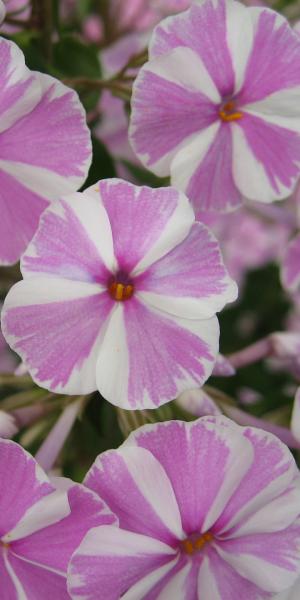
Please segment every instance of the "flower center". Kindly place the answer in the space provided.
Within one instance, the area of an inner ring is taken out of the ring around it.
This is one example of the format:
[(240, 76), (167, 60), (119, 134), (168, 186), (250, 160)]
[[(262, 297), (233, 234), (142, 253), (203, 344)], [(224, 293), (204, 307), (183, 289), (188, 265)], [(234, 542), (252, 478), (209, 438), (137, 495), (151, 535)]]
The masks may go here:
[(236, 101), (232, 100), (230, 100), (225, 102), (220, 106), (219, 113), (219, 117), (225, 122), (229, 122), (238, 120), (242, 118), (243, 117), (243, 113), (237, 110), (237, 106)]
[(181, 542), (181, 546), (184, 552), (189, 555), (192, 555), (197, 552), (203, 550), (205, 545), (213, 540), (213, 534), (208, 531), (199, 536), (198, 534), (190, 537), (186, 539)]
[(120, 273), (115, 276), (109, 279), (107, 288), (111, 298), (117, 301), (125, 301), (129, 299), (133, 296), (134, 290), (134, 286), (132, 282), (128, 280), (127, 276), (121, 273)]

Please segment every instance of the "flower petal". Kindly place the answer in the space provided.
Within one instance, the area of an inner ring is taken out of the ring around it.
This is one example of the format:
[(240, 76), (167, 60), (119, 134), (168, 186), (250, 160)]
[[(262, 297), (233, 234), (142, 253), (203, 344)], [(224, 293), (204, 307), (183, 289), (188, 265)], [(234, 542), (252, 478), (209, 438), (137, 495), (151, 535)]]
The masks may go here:
[[(19, 559), (10, 552), (8, 559), (11, 575), (12, 573), (14, 582), (19, 581), (23, 594), (19, 592), (15, 600), (40, 600), (41, 596), (41, 589), (43, 600), (52, 600), (56, 598), (60, 600), (68, 600), (69, 596), (67, 590), (67, 584), (65, 575), (42, 568), (38, 565), (32, 564)], [(8, 596), (7, 600), (14, 600), (14, 597)]]
[[(262, 430), (253, 428), (244, 428), (244, 436), (252, 445), (254, 452), (254, 458), (248, 471), (228, 503), (216, 526), (219, 532), (227, 533), (234, 527), (238, 533), (239, 525), (243, 526), (244, 522), (271, 501), (284, 492), (293, 484), (293, 480), (297, 475), (297, 471), (294, 459), (288, 448), (273, 435)], [(266, 530), (268, 530), (268, 525), (266, 521)], [(272, 521), (273, 516), (269, 515)]]
[[(0, 439), (0, 478), (2, 490), (0, 497), (0, 539), (16, 526), (30, 507), (55, 490), (44, 473), (33, 458), (22, 448), (17, 444), (9, 440)], [(22, 488), (22, 493), (18, 492)]]
[(21, 268), (24, 278), (34, 276), (38, 277), (47, 274), (66, 279), (99, 283), (106, 287), (110, 272), (115, 266), (111, 228), (106, 212), (102, 205), (94, 186), (88, 192), (69, 195), (59, 202), (52, 203), (42, 216), (38, 230), (21, 261)]
[(255, 7), (248, 10), (253, 21), (254, 35), (252, 50), (247, 66), (244, 85), (239, 98), (242, 103), (256, 102), (272, 94), (277, 91), (292, 88), (300, 84), (299, 60), (300, 56), (300, 39), (290, 26), (287, 20), (277, 13), (266, 8)]
[(62, 393), (77, 394), (86, 394), (96, 389), (95, 370), (99, 347), (104, 328), (113, 306), (113, 302), (107, 292), (102, 292), (101, 286), (78, 281), (39, 277), (21, 281), (12, 288), (7, 296), (2, 313), (2, 330), (8, 342), (22, 358), (33, 378), (45, 387)]
[(87, 600), (94, 600), (100, 590), (104, 600), (115, 600), (121, 596), (138, 581), (158, 568), (166, 565), (174, 559), (175, 551), (161, 542), (152, 538), (127, 531), (111, 526), (103, 526), (90, 530), (73, 556), (69, 567), (68, 586), (72, 599), (83, 597)]
[[(259, 117), (245, 113), (238, 124), (232, 124), (233, 142), (233, 178), (240, 192), (247, 198), (264, 202), (268, 202), (288, 196), (294, 188), (299, 173), (300, 151), (300, 137), (297, 133), (270, 123)], [(279, 155), (277, 151), (278, 147), (282, 147), (286, 150)]]
[(217, 90), (199, 56), (189, 48), (176, 48), (169, 53), (151, 61), (142, 68), (134, 85), (132, 103), (132, 114), (130, 124), (129, 136), (133, 149), (143, 163), (159, 176), (168, 176), (171, 162), (175, 155), (195, 134), (211, 125), (217, 118), (216, 104), (220, 103), (221, 99)]
[(109, 219), (112, 231), (115, 256), (118, 262), (119, 269), (134, 275), (143, 270), (178, 244), (186, 237), (194, 221), (194, 213), (186, 197), (175, 189), (169, 187), (153, 189), (148, 187), (139, 187), (118, 179), (110, 179), (99, 182), (100, 195)]
[(0, 41), (1, 73), (0, 123), (1, 143), (3, 132), (11, 127), (12, 124), (32, 110), (40, 100), (42, 93), (38, 78), (26, 67), (23, 53), (16, 44), (2, 37)]
[[(32, 111), (20, 118), (8, 129), (1, 133), (0, 162), (2, 168), (10, 172), (12, 168), (17, 179), (45, 199), (56, 199), (62, 194), (70, 193), (79, 188), (86, 178), (91, 158), (91, 150), (90, 135), (85, 120), (85, 112), (75, 92), (57, 80), (45, 74), (35, 74), (38, 86), (42, 88), (42, 98)], [(43, 180), (43, 176), (47, 177), (47, 186)]]
[(227, 39), (226, 1), (222, 0), (216, 3), (211, 0), (199, 4), (193, 3), (191, 9), (184, 13), (164, 20), (155, 28), (150, 46), (150, 59), (161, 55), (178, 46), (186, 46), (192, 48), (202, 59), (216, 86), (224, 97), (233, 92), (235, 81), (235, 77), (231, 55)]
[(7, 265), (16, 263), (37, 229), (40, 217), (42, 213), (46, 208), (49, 203), (23, 185), (13, 176), (3, 171), (0, 165), (0, 179), (1, 183), (0, 198), (1, 225), (0, 246), (0, 261), (2, 265)]
[(113, 450), (103, 453), (98, 457), (85, 478), (84, 484), (98, 494), (108, 505), (114, 513), (118, 516), (121, 528), (134, 532), (143, 534), (160, 540), (170, 545), (183, 537), (180, 515), (172, 487), (165, 472), (158, 461), (145, 449), (122, 446), (117, 450)]
[(200, 321), (176, 318), (168, 318), (154, 309), (150, 309), (133, 297), (125, 306), (119, 306), (112, 316), (99, 352), (97, 367), (97, 386), (102, 395), (115, 405), (128, 409), (154, 408), (177, 397), (182, 391), (199, 386), (206, 380), (211, 372), (218, 349), (218, 323), (216, 317)]
[[(73, 484), (67, 492), (61, 490), (60, 495), (65, 497), (70, 511), (59, 519), (53, 520), (51, 501), (52, 493), (49, 497), (49, 506), (47, 513), (43, 513), (42, 521), (38, 516), (39, 504), (34, 505), (36, 520), (36, 530), (29, 535), (13, 542), (10, 546), (11, 552), (21, 560), (37, 565), (42, 569), (54, 570), (61, 573), (66, 573), (69, 560), (71, 556), (91, 528), (98, 526), (115, 524), (117, 520), (101, 499), (89, 490), (80, 485)], [(23, 521), (26, 528), (26, 514)]]
[(209, 318), (222, 309), (226, 303), (235, 300), (237, 296), (237, 286), (230, 278), (224, 266), (217, 241), (212, 233), (203, 225), (195, 222), (188, 237), (165, 256), (151, 266), (140, 278), (135, 281), (135, 287), (139, 298), (154, 307), (167, 313), (181, 317), (194, 319), (199, 318)]
[(288, 587), (293, 585), (300, 573), (300, 525), (294, 525), (284, 530), (270, 533), (250, 535), (235, 539), (231, 539), (217, 544), (216, 549), (221, 558), (230, 564), (239, 574), (255, 584), (264, 591), (276, 593), (281, 591)]
[(201, 220), (201, 211), (228, 211), (237, 208), (241, 203), (241, 194), (233, 178), (232, 167), (233, 155), (233, 144), (231, 128), (228, 123), (222, 124), (218, 122), (212, 125), (197, 136), (188, 144), (177, 153), (171, 165), (171, 178), (172, 184), (186, 192), (193, 204), (196, 215)]

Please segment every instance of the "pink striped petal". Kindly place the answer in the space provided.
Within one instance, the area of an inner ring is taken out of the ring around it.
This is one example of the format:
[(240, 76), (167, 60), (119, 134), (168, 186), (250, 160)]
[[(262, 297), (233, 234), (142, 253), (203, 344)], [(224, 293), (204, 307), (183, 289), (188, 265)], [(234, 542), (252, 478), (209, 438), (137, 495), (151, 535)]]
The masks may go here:
[(59, 202), (51, 204), (41, 217), (38, 230), (21, 261), (21, 269), (24, 277), (40, 277), (46, 274), (68, 279), (102, 284), (105, 288), (111, 271), (115, 265), (112, 236), (109, 220), (94, 186), (85, 195), (77, 193), (69, 195)]
[[(46, 476), (31, 456), (17, 444), (8, 440), (0, 439), (0, 483), (2, 491), (0, 495), (0, 539), (6, 534), (14, 528), (30, 507), (55, 490)], [(21, 488), (23, 493), (18, 493)]]
[(208, 71), (222, 95), (230, 94), (234, 87), (235, 78), (232, 59), (227, 40), (226, 2), (222, 0), (216, 4), (211, 0), (198, 4), (194, 3), (189, 11), (163, 21), (155, 29), (150, 46), (150, 59), (166, 53), (178, 46), (190, 47), (201, 57)]
[(7, 296), (2, 313), (2, 330), (8, 342), (21, 356), (33, 378), (45, 387), (60, 392), (83, 394), (96, 390), (96, 364), (102, 332), (113, 306), (113, 302), (109, 295), (97, 284), (54, 278), (35, 277), (21, 281), (12, 288)]
[(232, 171), (233, 159), (233, 144), (231, 128), (224, 124), (220, 125), (217, 123), (201, 133), (193, 140), (178, 152), (171, 165), (172, 183), (184, 191), (192, 201), (197, 217), (201, 219), (201, 211), (229, 211), (235, 209), (241, 204), (242, 198), (241, 193), (234, 180)]
[(237, 286), (230, 278), (224, 266), (217, 241), (208, 229), (200, 223), (196, 223), (191, 229), (188, 238), (151, 266), (135, 283), (139, 298), (156, 308), (180, 317), (199, 318), (209, 318), (222, 309), (226, 303), (236, 299), (237, 295)]
[(300, 552), (300, 525), (294, 525), (282, 531), (244, 536), (240, 538), (228, 540), (218, 544), (217, 551), (221, 558), (227, 562), (241, 575), (265, 591), (274, 593), (279, 592), (292, 585), (296, 581), (299, 576)]
[(256, 102), (280, 90), (289, 89), (300, 85), (299, 61), (300, 51), (300, 39), (293, 31), (287, 20), (277, 13), (266, 8), (252, 8), (248, 10), (252, 18), (254, 29), (253, 45), (247, 66), (244, 85), (241, 91), (241, 102), (246, 103)]
[[(35, 564), (39, 564), (43, 569), (66, 573), (70, 557), (78, 546), (88, 530), (99, 525), (108, 525), (116, 523), (116, 518), (99, 497), (80, 485), (72, 484), (67, 493), (61, 490), (60, 495), (66, 497), (69, 507), (69, 512), (64, 518), (52, 523), (50, 521), (50, 510), (45, 517), (45, 526), (24, 537), (13, 542), (10, 546), (10, 552), (20, 560)], [(36, 522), (39, 514), (39, 505), (36, 505)], [(51, 509), (51, 502), (48, 507)], [(26, 523), (26, 516), (23, 521)]]
[(97, 371), (97, 386), (102, 395), (112, 403), (127, 409), (154, 408), (177, 397), (183, 390), (201, 385), (210, 375), (218, 349), (218, 323), (216, 317), (206, 320), (183, 319), (178, 317), (170, 317), (149, 307), (133, 298), (123, 306), (118, 306), (111, 318), (98, 354)]
[[(294, 188), (299, 172), (298, 164), (300, 160), (300, 136), (295, 132), (267, 121), (260, 116), (244, 113), (243, 118), (239, 123), (232, 126), (233, 136), (233, 177), (236, 184), (245, 197), (263, 202), (270, 202), (276, 198), (279, 199), (288, 196)], [(284, 152), (279, 155), (277, 151), (278, 146), (284, 148)]]
[(147, 63), (140, 72), (136, 80), (133, 91), (132, 108), (132, 114), (129, 132), (129, 137), (134, 150), (144, 164), (159, 176), (168, 176), (172, 160), (183, 145), (193, 138), (195, 134), (211, 125), (217, 118), (217, 111), (215, 105), (220, 102), (220, 96), (199, 56), (189, 48), (177, 48), (171, 52)]
[(99, 181), (99, 189), (101, 198), (109, 219), (113, 237), (114, 251), (119, 269), (129, 273), (134, 270), (134, 274), (143, 270), (178, 244), (186, 237), (194, 221), (194, 215), (186, 197), (171, 187), (152, 189), (148, 187), (138, 187), (124, 181), (116, 179)]
[[(293, 481), (297, 476), (297, 470), (295, 462), (288, 448), (273, 435), (262, 430), (251, 428), (244, 428), (244, 437), (251, 443), (254, 453), (254, 459), (246, 475), (232, 496), (219, 520), (215, 525), (219, 531), (228, 532), (234, 527), (243, 526), (244, 522), (275, 498), (294, 485)], [(266, 530), (268, 530), (268, 524), (266, 520)], [(261, 523), (261, 531), (265, 525)], [(270, 514), (271, 520), (274, 515)]]
[(121, 596), (138, 581), (156, 569), (165, 566), (174, 559), (175, 551), (165, 544), (155, 539), (111, 526), (103, 526), (90, 530), (73, 556), (69, 567), (68, 588), (73, 600), (83, 597), (87, 600), (94, 600), (100, 590), (104, 600), (116, 600)]
[(122, 447), (118, 450), (106, 452), (100, 455), (86, 476), (84, 484), (98, 494), (108, 505), (113, 512), (118, 515), (121, 528), (153, 537), (171, 545), (179, 539), (184, 537), (181, 524), (180, 514), (171, 484), (159, 462), (153, 456), (150, 452), (141, 448)]
[(243, 577), (222, 558), (218, 554), (214, 549), (210, 549), (209, 554), (209, 558), (204, 560), (200, 569), (198, 582), (200, 598), (205, 589), (207, 590), (207, 597), (216, 600), (232, 600), (236, 598), (251, 600), (261, 600), (270, 598), (270, 594), (265, 593), (250, 581)]
[[(9, 554), (8, 561), (12, 573), (14, 582), (19, 581), (24, 594), (18, 593), (16, 600), (41, 600), (41, 589), (43, 600), (52, 600), (55, 598), (58, 600), (69, 600), (69, 595), (67, 589), (66, 579), (64, 575), (41, 567), (33, 563), (19, 559), (12, 554)], [(8, 596), (7, 600), (14, 600), (14, 596)]]

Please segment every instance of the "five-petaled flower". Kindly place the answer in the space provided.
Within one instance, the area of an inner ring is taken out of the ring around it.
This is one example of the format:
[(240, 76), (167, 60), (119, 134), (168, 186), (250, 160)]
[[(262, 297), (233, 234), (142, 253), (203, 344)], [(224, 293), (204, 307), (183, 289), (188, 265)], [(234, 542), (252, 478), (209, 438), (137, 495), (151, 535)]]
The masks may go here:
[(107, 400), (128, 409), (153, 408), (173, 399), (183, 390), (201, 385), (211, 373), (218, 350), (219, 326), (215, 313), (237, 297), (237, 288), (224, 267), (216, 239), (204, 225), (195, 221), (191, 205), (183, 194), (172, 188), (153, 189), (135, 186), (117, 179), (103, 181), (84, 192), (71, 195), (52, 205), (43, 213), (38, 231), (22, 259), (21, 266), (24, 279), (10, 289), (2, 313), (2, 330), (9, 344), (19, 353), (34, 379), (45, 387), (62, 393), (83, 394), (98, 389)]
[(40, 598), (44, 600), (68, 600), (66, 581), (66, 573), (70, 557), (90, 528), (115, 523), (116, 519), (96, 494), (87, 494), (87, 490), (82, 486), (63, 479), (55, 478), (57, 486), (52, 483), (34, 459), (15, 442), (0, 439), (0, 597), (11, 600), (32, 600)]
[(136, 154), (147, 167), (159, 176), (171, 175), (171, 183), (185, 192), (194, 205), (196, 215), (200, 210), (221, 211), (237, 208), (243, 197), (264, 202), (268, 202), (288, 196), (295, 185), (299, 173), (300, 153), (300, 40), (283, 17), (266, 8), (250, 8), (232, 0), (207, 0), (195, 4), (185, 13), (165, 19), (155, 29), (149, 48), (150, 60), (141, 70), (134, 85), (130, 138)]
[(99, 589), (106, 600), (128, 599), (191, 600), (234, 600), (238, 599), (260, 600), (291, 586), (300, 573), (300, 498), (299, 473), (290, 451), (273, 435), (254, 428), (242, 428), (223, 417), (204, 417), (192, 423), (176, 421), (146, 426), (135, 431), (119, 449), (106, 452), (98, 457), (85, 479), (85, 485), (97, 493), (119, 518), (119, 526), (106, 526), (95, 528), (88, 533), (71, 559), (68, 577), (68, 588), (73, 599), (94, 600)]
[(77, 190), (85, 180), (91, 157), (90, 134), (86, 124), (84, 110), (76, 93), (49, 75), (29, 71), (24, 62), (24, 56), (20, 50), (13, 42), (0, 38), (1, 81), (0, 100), (0, 210), (1, 214), (0, 231), (0, 264), (11, 264), (17, 261), (36, 231), (41, 213), (51, 201), (57, 199), (61, 193), (70, 193)]

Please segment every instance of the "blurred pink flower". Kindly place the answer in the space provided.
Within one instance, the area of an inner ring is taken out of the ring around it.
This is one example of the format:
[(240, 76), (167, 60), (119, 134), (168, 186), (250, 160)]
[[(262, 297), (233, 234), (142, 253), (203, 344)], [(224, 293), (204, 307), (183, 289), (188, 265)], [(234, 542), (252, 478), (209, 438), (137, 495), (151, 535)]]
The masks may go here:
[[(6, 13), (15, 13), (15, 18), (21, 21), (27, 21), (30, 16), (31, 12), (31, 8), (30, 3), (26, 0), (4, 0), (4, 2)], [(19, 31), (21, 27), (4, 23), (1, 29), (1, 33), (10, 35), (15, 33)]]

